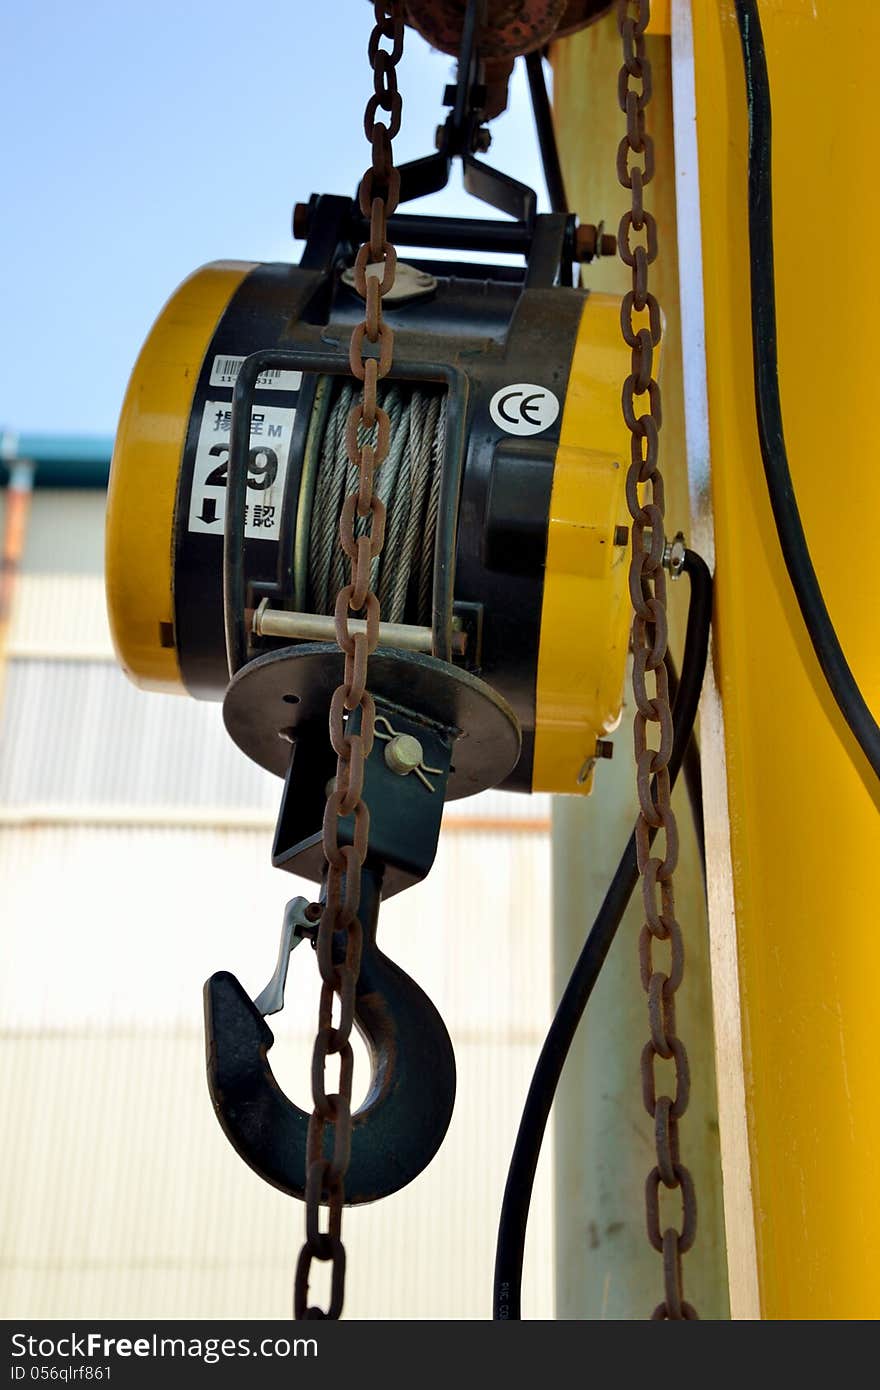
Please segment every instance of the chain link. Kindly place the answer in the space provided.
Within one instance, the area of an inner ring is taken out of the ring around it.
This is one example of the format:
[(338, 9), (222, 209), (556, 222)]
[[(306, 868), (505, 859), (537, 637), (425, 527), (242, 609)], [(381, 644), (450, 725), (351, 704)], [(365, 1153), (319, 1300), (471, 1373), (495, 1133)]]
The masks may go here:
[[(294, 1284), (294, 1314), (297, 1319), (339, 1319), (343, 1307), (346, 1257), (341, 1235), (344, 1184), (350, 1156), (352, 1132), (351, 1105), (353, 1054), (350, 1042), (361, 953), (360, 876), (369, 838), (369, 812), (363, 797), (364, 766), (374, 741), (375, 706), (366, 686), (368, 658), (379, 643), (379, 602), (369, 583), (372, 562), (383, 549), (386, 508), (373, 491), (373, 478), (390, 447), (390, 419), (377, 402), (377, 384), (392, 366), (393, 331), (382, 318), (382, 299), (395, 283), (396, 252), (387, 239), (387, 220), (398, 204), (400, 178), (393, 166), (392, 139), (399, 132), (402, 106), (395, 68), (402, 54), (404, 21), (401, 0), (378, 0), (374, 4), (375, 24), (367, 47), (375, 84), (365, 109), (364, 128), (373, 156), (360, 184), (359, 207), (370, 222), (369, 240), (360, 248), (354, 266), (356, 290), (365, 301), (364, 319), (352, 331), (348, 356), (353, 377), (364, 384), (360, 401), (351, 408), (346, 429), (347, 456), (358, 471), (358, 490), (346, 498), (340, 518), (340, 545), (351, 562), (351, 581), (340, 589), (335, 606), (335, 638), (345, 657), (343, 681), (333, 695), (329, 715), (329, 739), (338, 759), (335, 785), (326, 800), (322, 843), (327, 864), (325, 900), (317, 933), (316, 952), (322, 984), (312, 1066), (313, 1109), (308, 1128), (305, 1196), (306, 1238), (299, 1255)], [(331, 1263), (331, 1291), (328, 1309), (309, 1304), (309, 1275), (314, 1260)], [(354, 815), (353, 845), (338, 844), (338, 818)], [(328, 1088), (326, 1071), (333, 1057), (339, 1059), (335, 1090)], [(367, 631), (351, 633), (348, 618), (362, 612)], [(360, 708), (360, 732), (347, 732), (348, 715)], [(326, 1126), (334, 1126), (331, 1158), (324, 1157)], [(355, 536), (356, 519), (370, 524), (368, 532)], [(383, 266), (381, 275), (368, 274), (368, 266)], [(326, 1230), (321, 1227), (321, 1209), (327, 1207)], [(333, 1024), (334, 1002), (339, 999), (338, 1018)]]
[[(619, 255), (632, 272), (632, 288), (622, 300), (621, 331), (631, 351), (631, 371), (622, 388), (622, 411), (631, 436), (631, 458), (625, 490), (633, 524), (629, 587), (632, 604), (633, 692), (635, 703), (634, 744), (639, 811), (636, 840), (645, 919), (639, 942), (640, 977), (647, 995), (650, 1035), (641, 1055), (642, 1100), (654, 1125), (656, 1164), (646, 1180), (645, 1197), (648, 1240), (663, 1257), (664, 1298), (651, 1315), (656, 1319), (694, 1319), (698, 1313), (683, 1297), (681, 1258), (695, 1242), (697, 1209), (692, 1175), (679, 1158), (679, 1123), (689, 1100), (690, 1076), (687, 1052), (676, 1032), (675, 996), (684, 974), (684, 944), (675, 909), (673, 877), (678, 857), (678, 832), (670, 797), (669, 762), (674, 734), (665, 661), (667, 642), (664, 488), (657, 461), (662, 398), (654, 373), (654, 355), (662, 334), (658, 301), (648, 288), (649, 268), (658, 255), (657, 222), (644, 205), (643, 192), (655, 173), (654, 144), (646, 129), (645, 109), (652, 94), (652, 73), (644, 35), (650, 19), (650, 0), (617, 0), (617, 18), (624, 56), (618, 79), (618, 102), (626, 118), (626, 132), (618, 147), (617, 170), (620, 183), (631, 192), (631, 205), (620, 221), (618, 240)], [(680, 1194), (682, 1224), (661, 1226), (660, 1187)], [(675, 1094), (657, 1094), (656, 1059), (671, 1062)], [(669, 955), (665, 970), (653, 959), (657, 943), (666, 943)], [(664, 856), (652, 855), (652, 834), (663, 834)], [(657, 725), (657, 748), (648, 744), (648, 728)]]

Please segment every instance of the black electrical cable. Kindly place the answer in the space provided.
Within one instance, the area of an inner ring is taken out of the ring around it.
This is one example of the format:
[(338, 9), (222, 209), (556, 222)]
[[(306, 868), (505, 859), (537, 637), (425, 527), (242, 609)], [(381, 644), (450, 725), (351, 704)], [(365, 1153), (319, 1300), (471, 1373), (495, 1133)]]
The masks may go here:
[[(527, 1222), (537, 1164), (549, 1114), (568, 1052), (585, 1008), (638, 880), (635, 832), (628, 843), (562, 997), (540, 1053), (526, 1099), (508, 1173), (500, 1217), (495, 1264), (494, 1315), (495, 1320), (520, 1320), (522, 1269)], [(688, 549), (683, 566), (691, 587), (684, 655), (674, 715), (674, 740), (669, 766), (671, 783), (675, 782), (694, 724), (705, 670), (712, 610), (712, 580), (704, 560)]]
[[(751, 315), (756, 409), (761, 452), (772, 510), (784, 560), (812, 646), (835, 702), (876, 775), (880, 778), (880, 728), (870, 711), (845, 658), (825, 604), (806, 541), (787, 460), (778, 379), (771, 179), (771, 105), (765, 50), (756, 0), (735, 0), (744, 62), (749, 122), (748, 159), (748, 202), (751, 290)], [(876, 787), (869, 782), (871, 793), (876, 797)]]
[[(702, 790), (701, 754), (695, 729), (688, 742), (683, 761), (683, 771), (705, 888), (707, 884), (704, 813)], [(677, 696), (679, 680), (675, 663), (670, 652), (666, 652), (666, 664), (670, 699), (674, 707)]]
[(542, 55), (539, 49), (525, 55), (527, 76), (546, 185), (551, 209), (555, 213), (568, 213), (568, 206), (551, 109), (544, 76)]

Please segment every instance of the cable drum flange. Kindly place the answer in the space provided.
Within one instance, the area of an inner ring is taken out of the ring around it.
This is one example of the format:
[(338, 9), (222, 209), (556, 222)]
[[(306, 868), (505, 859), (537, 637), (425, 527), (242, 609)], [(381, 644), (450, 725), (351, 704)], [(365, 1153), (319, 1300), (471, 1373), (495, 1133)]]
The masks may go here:
[[(494, 689), (467, 671), (420, 653), (379, 648), (370, 657), (370, 688), (374, 697), (434, 726), (451, 731), (454, 742), (451, 769), (445, 795), (447, 800), (458, 799), (496, 786), (506, 778), (519, 759), (521, 740), (519, 723), (512, 709)], [(341, 678), (345, 658), (339, 648), (330, 643), (307, 643), (263, 654), (237, 672), (223, 701), (223, 717), (228, 734), (244, 753), (264, 769), (284, 778), (288, 768), (291, 742), (326, 734), (328, 703)]]

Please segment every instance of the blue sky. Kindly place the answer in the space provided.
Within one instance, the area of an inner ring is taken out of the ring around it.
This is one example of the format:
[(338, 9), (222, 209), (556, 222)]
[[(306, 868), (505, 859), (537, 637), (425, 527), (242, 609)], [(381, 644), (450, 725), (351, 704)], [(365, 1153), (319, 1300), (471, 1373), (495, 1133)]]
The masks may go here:
[[(149, 326), (172, 289), (197, 266), (213, 259), (297, 260), (302, 247), (289, 236), (291, 206), (314, 192), (353, 192), (369, 154), (360, 121), (371, 83), (365, 54), (373, 13), (368, 0), (262, 0), (256, 4), (230, 0), (154, 0), (148, 5), (127, 0), (47, 0), (39, 5), (0, 0), (0, 38), (5, 63), (0, 92), (0, 162), (4, 184), (4, 213), (0, 227), (0, 426), (17, 430), (113, 432), (129, 372)], [(430, 153), (452, 64), (409, 29), (400, 78), (405, 125), (394, 145), (398, 161)], [(521, 72), (513, 82), (511, 110), (493, 124), (492, 162), (543, 189), (527, 92)], [(440, 211), (485, 216), (489, 211), (465, 196), (456, 170), (451, 189), (429, 201)]]

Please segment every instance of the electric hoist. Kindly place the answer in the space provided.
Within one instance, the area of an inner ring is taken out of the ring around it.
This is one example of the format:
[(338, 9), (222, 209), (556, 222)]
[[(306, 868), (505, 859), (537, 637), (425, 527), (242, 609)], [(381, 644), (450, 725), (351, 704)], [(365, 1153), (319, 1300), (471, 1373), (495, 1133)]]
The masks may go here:
[[(403, 35), (403, 6), (380, 3), (370, 53), (376, 83), (366, 122), (374, 158), (357, 198), (322, 194), (296, 207), (293, 230), (306, 243), (299, 264), (222, 261), (200, 268), (174, 293), (150, 332), (131, 377), (117, 433), (108, 500), (107, 576), (111, 625), (121, 666), (138, 686), (222, 702), (225, 726), (240, 750), (283, 782), (271, 862), (320, 886), (314, 904), (296, 897), (286, 911), (276, 974), (255, 1002), (226, 971), (205, 985), (209, 1088), (220, 1124), (241, 1155), (269, 1183), (306, 1201), (312, 1224), (298, 1279), (297, 1312), (306, 1315), (309, 1260), (333, 1261), (332, 1315), (341, 1307), (339, 1208), (394, 1192), (423, 1170), (441, 1143), (453, 1108), (456, 1068), (446, 1028), (424, 992), (377, 948), (379, 902), (425, 877), (435, 857), (444, 802), (491, 788), (586, 795), (620, 713), (632, 614), (632, 525), (644, 534), (649, 471), (628, 488), (634, 421), (620, 414), (621, 384), (632, 378), (635, 343), (649, 352), (636, 391), (654, 398), (660, 311), (644, 287), (636, 307), (649, 327), (620, 334), (634, 307), (579, 285), (580, 264), (615, 248), (600, 226), (581, 226), (566, 209), (540, 74), (540, 47), (608, 6), (592, 3), (506, 6), (470, 0), (457, 6), (407, 3), (406, 19), (459, 61), (435, 153), (395, 170), (389, 152), (400, 114), (394, 69)], [(265, 1017), (281, 1008), (289, 951), (304, 938), (316, 945), (324, 986), (314, 1115), (299, 1110), (277, 1086), (267, 1057), (273, 1038)], [(538, 215), (534, 191), (486, 163), (487, 119), (502, 108), (513, 58), (526, 53), (554, 211)], [(443, 187), (457, 158), (469, 191), (506, 215), (505, 220), (407, 215), (396, 206)], [(370, 1093), (352, 1117), (344, 1091), (326, 1093), (321, 1068), (337, 1052), (344, 1074), (352, 1020), (366, 1039), (373, 1059)], [(656, 569), (671, 562), (657, 507), (643, 547)], [(478, 260), (500, 251), (520, 253), (523, 269)], [(395, 244), (434, 251), (397, 263)], [(474, 253), (472, 262), (443, 260), (444, 249)], [(330, 1024), (334, 996), (345, 1022)]]
[[(511, 736), (500, 761), (480, 772), (463, 752), (446, 795), (460, 796), (500, 782), (519, 791), (584, 792), (598, 743), (618, 719), (628, 630), (625, 428), (618, 413), (619, 380), (630, 355), (620, 338), (618, 300), (554, 284), (568, 219), (553, 214), (535, 218), (534, 246), (549, 242), (550, 272), (519, 284), (495, 277), (493, 266), (401, 266), (385, 314), (395, 333), (395, 362), (378, 394), (393, 423), (394, 449), (376, 484), (389, 512), (377, 579), (382, 614), (381, 647), (406, 651), (413, 675), (438, 659), (453, 669), (462, 690), (477, 673), (505, 701)], [(250, 661), (300, 642), (333, 640), (333, 609), (343, 572), (336, 532), (349, 467), (343, 429), (353, 394), (347, 356), (340, 353), (363, 309), (337, 261), (350, 236), (350, 201), (320, 197), (309, 216), (325, 262), (315, 268), (311, 237), (301, 265), (214, 264), (201, 269), (174, 294), (154, 326), (132, 376), (118, 431), (110, 497), (107, 562), (115, 643), (126, 672), (145, 688), (184, 691), (200, 699), (223, 699), (230, 679), (224, 617), (224, 574), (233, 573), (244, 602), (236, 621), (233, 676)], [(245, 358), (267, 351), (285, 365), (264, 367), (254, 379), (243, 471), (229, 453), (234, 386)], [(244, 751), (283, 776), (290, 753), (273, 730)], [(299, 705), (281, 709), (291, 730), (317, 715), (306, 667)], [(224, 714), (236, 742), (258, 737), (254, 721), (239, 718), (240, 694)], [(243, 504), (238, 533), (223, 541), (236, 482)], [(574, 644), (570, 635), (581, 625), (591, 638)], [(319, 650), (314, 671), (324, 669), (329, 653)]]

